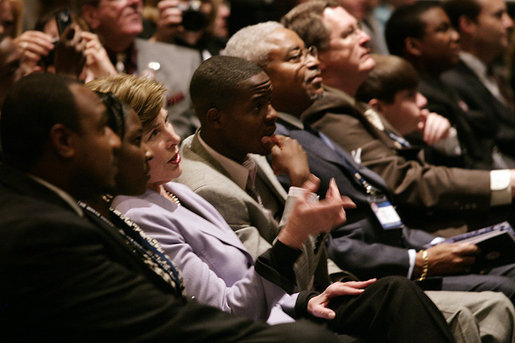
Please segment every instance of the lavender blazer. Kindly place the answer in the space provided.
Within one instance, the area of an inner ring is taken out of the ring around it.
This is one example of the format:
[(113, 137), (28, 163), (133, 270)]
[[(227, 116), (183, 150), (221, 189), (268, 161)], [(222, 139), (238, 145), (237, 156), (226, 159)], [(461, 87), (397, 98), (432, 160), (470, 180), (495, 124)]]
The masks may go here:
[(138, 197), (119, 196), (114, 199), (112, 206), (137, 223), (149, 235), (159, 241), (166, 252), (181, 270), (187, 294), (194, 297), (201, 303), (213, 306), (228, 312), (247, 316), (253, 319), (268, 319), (269, 323), (294, 321), (286, 312), (292, 314), (297, 295), (287, 295), (283, 289), (262, 277), (253, 269), (254, 261), (237, 236), (213, 206), (186, 186), (171, 181), (164, 187), (180, 199), (182, 206), (178, 206), (154, 191), (148, 190), (142, 195)]

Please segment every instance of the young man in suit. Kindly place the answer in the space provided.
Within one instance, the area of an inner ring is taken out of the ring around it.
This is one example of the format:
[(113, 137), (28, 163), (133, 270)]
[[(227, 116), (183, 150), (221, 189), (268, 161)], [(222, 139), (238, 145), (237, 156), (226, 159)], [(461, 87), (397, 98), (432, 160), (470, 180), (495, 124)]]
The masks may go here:
[(495, 138), (497, 145), (501, 151), (515, 157), (515, 104), (513, 96), (508, 84), (502, 80), (500, 75), (494, 66), (500, 57), (506, 52), (510, 41), (509, 33), (513, 27), (513, 21), (507, 12), (506, 2), (502, 0), (449, 0), (442, 4), (454, 28), (459, 32), (461, 51), (458, 65), (441, 75), (445, 83), (457, 92), (470, 109), (474, 110), (483, 116), (475, 120), (498, 122), (499, 126)]
[(201, 340), (213, 342), (310, 342), (314, 341), (337, 342), (337, 337), (318, 326), (307, 323), (270, 327), (265, 324), (229, 315), (213, 308), (200, 305), (184, 296), (180, 275), (166, 256), (158, 258), (148, 242), (135, 231), (131, 235), (102, 220), (92, 211), (78, 205), (75, 199), (88, 199), (97, 196), (114, 185), (116, 169), (116, 151), (120, 145), (120, 140), (109, 127), (105, 107), (97, 96), (76, 81), (51, 74), (33, 74), (13, 85), (3, 104), (0, 122), (4, 159), (0, 169), (0, 253), (2, 281), (0, 285), (0, 325), (4, 339), (8, 341), (139, 342), (148, 341), (155, 342), (170, 341), (191, 342)]
[(459, 167), (462, 162), (461, 148), (458, 139), (456, 129), (452, 127), (448, 119), (425, 108), (428, 100), (418, 91), (419, 79), (418, 73), (409, 62), (397, 56), (391, 55), (372, 55), (376, 65), (367, 78), (361, 85), (356, 94), (356, 100), (365, 103), (389, 123), (412, 145), (423, 148), (426, 159), (430, 164)]
[(111, 60), (117, 71), (132, 74), (147, 75), (163, 83), (168, 90), (165, 106), (170, 115), (170, 119), (177, 133), (182, 137), (186, 137), (195, 131), (199, 123), (192, 110), (188, 89), (189, 83), (194, 71), (201, 61), (200, 54), (196, 50), (166, 43), (153, 42), (136, 37), (143, 31), (143, 21), (142, 16), (143, 0), (114, 1), (106, 0), (79, 0), (79, 15), (87, 24), (93, 33), (98, 34), (108, 53)]

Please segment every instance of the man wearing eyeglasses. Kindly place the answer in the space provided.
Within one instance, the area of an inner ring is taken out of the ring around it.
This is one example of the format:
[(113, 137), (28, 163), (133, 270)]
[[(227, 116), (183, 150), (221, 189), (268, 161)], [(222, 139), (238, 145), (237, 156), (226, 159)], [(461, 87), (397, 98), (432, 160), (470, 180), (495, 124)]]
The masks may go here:
[(79, 4), (80, 17), (84, 20), (92, 31), (98, 35), (118, 72), (143, 75), (154, 78), (165, 85), (168, 91), (165, 107), (168, 111), (170, 120), (174, 126), (176, 132), (182, 137), (189, 136), (199, 125), (191, 107), (191, 102), (189, 97), (188, 86), (194, 71), (201, 61), (198, 51), (188, 48), (172, 44), (150, 41), (137, 38), (143, 31), (143, 20), (142, 16), (143, 6), (143, 0), (77, 0)]

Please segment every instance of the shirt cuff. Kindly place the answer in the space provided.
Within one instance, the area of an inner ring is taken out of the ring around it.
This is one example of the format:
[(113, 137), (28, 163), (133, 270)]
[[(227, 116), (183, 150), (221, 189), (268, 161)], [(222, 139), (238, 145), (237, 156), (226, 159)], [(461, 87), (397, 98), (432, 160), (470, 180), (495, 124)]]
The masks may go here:
[(291, 294), (294, 290), (296, 283), (295, 273), (293, 269), (293, 265), (301, 254), (302, 251), (287, 246), (278, 240), (277, 239), (273, 246), (263, 254), (259, 256), (256, 262), (255, 269), (261, 276), (284, 289), (287, 293)]
[(511, 177), (510, 170), (491, 170), (490, 173), (490, 178), (491, 200), (490, 205), (493, 206), (510, 204), (512, 202), (511, 189)]
[(320, 294), (320, 293), (313, 291), (301, 291), (298, 295), (297, 300), (295, 306), (295, 314), (294, 318), (296, 319), (305, 318), (311, 318), (311, 314), (308, 312), (307, 307), (309, 300), (314, 297)]
[(410, 279), (411, 279), (415, 264), (416, 260), (416, 250), (414, 249), (410, 249), (408, 250), (409, 258), (409, 268), (407, 278)]
[(438, 244), (446, 240), (445, 239), (444, 237), (436, 237), (428, 244), (431, 246), (433, 246)]

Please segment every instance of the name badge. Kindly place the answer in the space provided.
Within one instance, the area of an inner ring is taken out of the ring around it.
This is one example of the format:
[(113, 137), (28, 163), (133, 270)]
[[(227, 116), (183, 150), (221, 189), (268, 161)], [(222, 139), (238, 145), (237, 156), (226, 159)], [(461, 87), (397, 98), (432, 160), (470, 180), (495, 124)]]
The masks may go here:
[(391, 203), (388, 201), (381, 201), (383, 202), (371, 203), (371, 207), (377, 218), (385, 230), (391, 229), (398, 228), (402, 226), (402, 222), (398, 214)]

